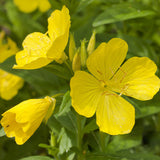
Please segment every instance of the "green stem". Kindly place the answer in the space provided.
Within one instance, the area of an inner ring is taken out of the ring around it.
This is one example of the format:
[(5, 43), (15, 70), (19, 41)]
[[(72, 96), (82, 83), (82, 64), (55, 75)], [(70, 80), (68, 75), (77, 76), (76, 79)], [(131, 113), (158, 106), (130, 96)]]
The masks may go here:
[(55, 98), (59, 96), (63, 96), (65, 94), (63, 93), (60, 93), (56, 94), (50, 97)]
[(79, 150), (79, 153), (77, 157), (77, 160), (83, 160), (84, 159), (82, 153), (82, 132), (81, 121), (81, 117), (78, 113), (77, 116), (77, 146)]
[(106, 151), (106, 147), (109, 142), (110, 137), (111, 136), (107, 134), (99, 131), (100, 137), (100, 148), (101, 152), (105, 153)]
[(101, 152), (105, 153), (103, 152), (105, 152), (105, 134), (104, 133), (99, 131), (100, 137), (100, 143), (101, 149), (100, 147)]
[(72, 69), (70, 65), (67, 61), (68, 60), (64, 61), (65, 64), (70, 71), (72, 75), (74, 74)]

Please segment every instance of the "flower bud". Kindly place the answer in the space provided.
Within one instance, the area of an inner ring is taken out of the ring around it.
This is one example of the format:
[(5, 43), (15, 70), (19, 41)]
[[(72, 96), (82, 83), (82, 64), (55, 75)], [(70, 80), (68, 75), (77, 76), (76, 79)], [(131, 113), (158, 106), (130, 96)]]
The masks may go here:
[(96, 39), (95, 34), (96, 36), (96, 31), (94, 30), (88, 44), (87, 51), (89, 56), (94, 50), (95, 48)]
[(78, 48), (74, 56), (72, 64), (72, 69), (74, 72), (81, 69), (81, 61), (80, 52), (80, 48)]
[(85, 47), (86, 40), (85, 39), (81, 41), (81, 52), (80, 50), (81, 56), (81, 64), (83, 68), (86, 64), (87, 56), (86, 45)]
[(76, 47), (75, 43), (74, 36), (71, 32), (70, 34), (70, 38), (69, 45), (69, 58), (71, 62), (73, 61), (73, 57), (74, 57), (76, 51)]

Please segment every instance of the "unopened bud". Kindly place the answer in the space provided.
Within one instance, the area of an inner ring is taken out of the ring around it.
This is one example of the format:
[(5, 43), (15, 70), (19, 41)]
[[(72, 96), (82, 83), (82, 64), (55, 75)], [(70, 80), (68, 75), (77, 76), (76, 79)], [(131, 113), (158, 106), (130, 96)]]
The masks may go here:
[(52, 147), (56, 146), (56, 137), (52, 131), (51, 134), (50, 144)]
[(55, 61), (60, 64), (61, 64), (69, 58), (67, 56), (64, 51), (62, 54), (62, 57), (60, 59), (56, 60)]
[(78, 48), (74, 56), (72, 64), (72, 69), (74, 72), (81, 69), (81, 61), (80, 52), (80, 48)]
[(81, 41), (81, 52), (80, 50), (81, 54), (81, 64), (83, 68), (86, 64), (87, 56), (86, 45), (85, 47), (86, 40), (85, 39)]
[(70, 38), (69, 45), (69, 58), (71, 62), (73, 61), (73, 57), (74, 57), (76, 51), (76, 47), (75, 43), (74, 36), (71, 32), (70, 34)]
[(89, 56), (92, 52), (93, 52), (95, 48), (96, 39), (95, 35), (96, 37), (96, 31), (94, 30), (88, 44), (87, 51)]

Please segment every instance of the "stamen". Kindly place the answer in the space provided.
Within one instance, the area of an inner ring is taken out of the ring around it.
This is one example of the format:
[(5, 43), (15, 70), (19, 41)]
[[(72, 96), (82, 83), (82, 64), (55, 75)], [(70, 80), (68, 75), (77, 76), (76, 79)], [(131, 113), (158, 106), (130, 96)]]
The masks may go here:
[(98, 73), (102, 75), (102, 74), (98, 69), (97, 71)]
[(120, 96), (124, 93), (126, 92), (129, 87), (129, 84), (126, 84), (126, 86), (125, 84), (121, 90), (120, 94), (118, 95)]
[(126, 76), (127, 74), (125, 71), (124, 72), (120, 66), (119, 69), (120, 70), (124, 73), (124, 75), (120, 81), (121, 84), (123, 80)]

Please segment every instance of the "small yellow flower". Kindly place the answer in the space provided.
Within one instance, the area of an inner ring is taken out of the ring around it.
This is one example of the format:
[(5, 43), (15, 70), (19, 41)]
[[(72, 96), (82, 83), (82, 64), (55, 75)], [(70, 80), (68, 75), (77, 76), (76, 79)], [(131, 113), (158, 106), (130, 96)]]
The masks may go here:
[(48, 0), (14, 0), (15, 5), (23, 12), (28, 13), (33, 11), (37, 9), (38, 8), (41, 12), (45, 12), (50, 9), (51, 6)]
[(7, 39), (7, 43), (3, 43), (3, 39), (4, 39), (5, 34), (2, 30), (2, 32), (0, 32), (0, 63), (2, 63), (8, 58), (13, 55), (15, 55), (18, 50), (18, 48), (16, 44), (13, 40), (8, 37)]
[(17, 76), (7, 72), (1, 69), (0, 70), (0, 97), (6, 100), (10, 100), (11, 99), (17, 94), (19, 89), (22, 88), (23, 84), (24, 84), (24, 80), (21, 78)]
[(15, 69), (35, 69), (40, 68), (48, 64), (52, 61), (54, 60), (61, 63), (61, 60), (64, 59), (64, 50), (67, 44), (68, 40), (70, 24), (70, 18), (69, 11), (64, 5), (62, 9), (63, 10), (55, 10), (51, 15), (48, 20), (48, 36), (47, 34), (43, 34), (39, 32), (35, 32), (28, 35), (23, 42), (23, 46), (24, 50), (21, 51), (16, 54), (16, 59), (17, 65), (12, 66)]
[(128, 50), (128, 46), (126, 42), (118, 38), (113, 38), (107, 43), (103, 43), (91, 54), (87, 60), (87, 66), (88, 70), (92, 73), (92, 75), (87, 72), (83, 71), (77, 71), (70, 81), (71, 91), (72, 105), (77, 112), (82, 115), (88, 117), (92, 117), (96, 112), (96, 122), (100, 129), (100, 131), (105, 132), (112, 135), (122, 134), (126, 134), (130, 132), (134, 126), (135, 120), (135, 109), (131, 104), (121, 97), (122, 94), (141, 100), (147, 100), (152, 99), (155, 94), (159, 91), (160, 85), (160, 80), (155, 74), (157, 67), (153, 61), (146, 57), (135, 57), (131, 58), (125, 62), (121, 67), (121, 65), (125, 59)]
[(51, 115), (55, 107), (56, 100), (53, 98), (47, 96), (43, 99), (32, 99), (24, 101), (2, 114), (3, 118), (2, 116), (1, 122), (0, 122), (3, 127), (5, 132), (8, 137), (15, 137), (15, 140), (18, 145), (22, 145), (23, 144), (30, 138), (40, 125), (43, 120), (47, 121), (48, 119)]

